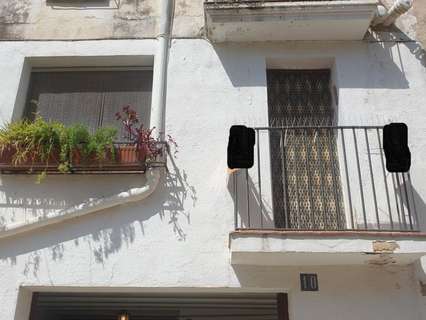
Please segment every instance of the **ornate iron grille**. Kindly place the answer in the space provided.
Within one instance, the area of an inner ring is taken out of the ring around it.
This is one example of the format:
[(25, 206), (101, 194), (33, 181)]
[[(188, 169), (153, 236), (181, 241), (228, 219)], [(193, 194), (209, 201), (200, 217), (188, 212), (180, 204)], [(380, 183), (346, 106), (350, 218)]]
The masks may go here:
[(333, 130), (326, 130), (319, 126), (329, 126), (333, 124), (334, 114), (330, 90), (330, 70), (269, 70), (267, 74), (268, 88), (269, 122), (271, 127), (283, 127), (310, 126), (310, 128), (271, 131), (270, 136), (274, 223), (277, 228), (308, 229), (330, 229), (335, 230), (344, 229), (345, 223), (336, 140)]

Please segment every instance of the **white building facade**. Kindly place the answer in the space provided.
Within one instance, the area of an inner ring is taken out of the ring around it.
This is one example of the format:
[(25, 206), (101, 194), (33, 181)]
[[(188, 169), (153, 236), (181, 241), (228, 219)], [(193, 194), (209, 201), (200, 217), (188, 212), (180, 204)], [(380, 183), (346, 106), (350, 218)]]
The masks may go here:
[[(179, 146), (176, 154), (172, 145), (164, 166), (149, 166), (144, 173), (50, 174), (38, 185), (33, 174), (3, 170), (0, 179), (0, 319), (114, 319), (126, 313), (130, 319), (165, 318), (170, 319), (241, 318), (293, 320), (324, 319), (426, 320), (426, 110), (426, 58), (420, 41), (422, 4), (392, 9), (393, 1), (357, 0), (327, 1), (213, 1), (192, 0), (160, 1), (110, 0), (103, 1), (7, 0), (0, 8), (0, 116), (3, 123), (25, 119), (32, 99), (38, 100), (36, 113), (69, 124), (80, 122), (90, 125), (114, 124), (114, 113), (129, 103), (162, 140), (170, 134)], [(389, 174), (384, 165), (382, 126), (394, 122), (407, 124), (412, 166), (409, 173)], [(234, 124), (256, 128), (253, 168), (233, 171), (227, 168), (227, 148), (229, 131)], [(314, 292), (302, 290), (302, 274), (316, 275)], [(92, 110), (101, 101), (100, 114)]]

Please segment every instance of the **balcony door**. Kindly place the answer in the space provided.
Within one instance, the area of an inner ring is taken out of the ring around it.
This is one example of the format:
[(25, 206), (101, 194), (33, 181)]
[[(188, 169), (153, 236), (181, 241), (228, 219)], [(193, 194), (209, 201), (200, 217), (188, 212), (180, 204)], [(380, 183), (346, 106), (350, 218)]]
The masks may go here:
[(330, 89), (330, 70), (267, 70), (269, 116), (270, 134), (273, 204), (275, 227), (280, 228), (315, 230), (335, 230), (344, 229), (345, 223), (337, 151), (336, 138), (332, 129), (323, 127), (333, 125), (334, 113)]

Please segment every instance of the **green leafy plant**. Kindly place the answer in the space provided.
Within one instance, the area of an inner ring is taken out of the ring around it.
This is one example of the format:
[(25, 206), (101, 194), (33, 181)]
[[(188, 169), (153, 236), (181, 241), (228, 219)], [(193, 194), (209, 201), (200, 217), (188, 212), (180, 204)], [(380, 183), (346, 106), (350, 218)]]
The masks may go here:
[(97, 159), (101, 162), (105, 160), (109, 155), (113, 159), (115, 159), (115, 155), (114, 140), (117, 134), (117, 129), (110, 127), (101, 127), (91, 136), (89, 137), (89, 141), (87, 145), (87, 154), (91, 154), (95, 155)]
[(2, 155), (6, 153), (11, 156), (11, 164), (15, 166), (23, 164), (28, 164), (31, 166), (42, 163), (45, 168), (37, 177), (38, 183), (46, 177), (48, 166), (53, 164), (58, 165), (58, 170), (64, 173), (71, 172), (73, 160), (78, 157), (79, 160), (88, 160), (96, 162), (100, 164), (107, 159), (114, 160), (115, 158), (114, 139), (117, 133), (117, 129), (110, 127), (99, 128), (95, 133), (91, 134), (86, 126), (81, 124), (72, 125), (67, 127), (60, 123), (56, 122), (46, 121), (38, 116), (33, 123), (26, 120), (11, 123), (0, 129), (0, 152)]
[(79, 152), (85, 157), (87, 157), (87, 146), (90, 140), (90, 134), (86, 126), (80, 124), (76, 124), (69, 127), (65, 127), (61, 133), (60, 150), (60, 160), (61, 162), (58, 168), (60, 172), (66, 173), (71, 171), (71, 163), (75, 152)]
[(38, 117), (34, 122), (24, 121), (12, 123), (0, 129), (0, 152), (13, 151), (14, 155), (12, 158), (13, 164), (17, 165), (24, 162), (29, 162), (42, 161), (48, 163), (53, 155), (60, 147), (61, 134), (64, 129), (62, 124), (54, 122), (48, 123)]

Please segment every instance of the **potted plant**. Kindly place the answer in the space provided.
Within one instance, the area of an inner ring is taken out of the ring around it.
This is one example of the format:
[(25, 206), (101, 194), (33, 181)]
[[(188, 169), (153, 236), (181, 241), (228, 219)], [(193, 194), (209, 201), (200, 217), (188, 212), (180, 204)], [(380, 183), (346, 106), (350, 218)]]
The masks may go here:
[[(102, 127), (90, 134), (88, 127), (82, 124), (68, 126), (52, 121), (46, 121), (40, 117), (36, 117), (34, 123), (26, 120), (11, 123), (0, 129), (0, 171), (5, 172), (19, 172), (38, 173), (39, 181), (49, 172), (72, 173), (94, 171), (98, 172), (117, 171), (132, 171), (136, 172), (144, 171), (146, 162), (155, 160), (158, 156), (162, 155), (164, 142), (160, 142), (152, 136), (154, 128), (148, 130), (140, 123), (137, 113), (129, 106), (125, 106), (122, 111), (116, 113), (117, 120), (121, 122), (125, 133), (125, 143), (116, 143), (117, 129), (112, 127)], [(174, 140), (168, 135), (167, 142), (177, 147)]]
[(15, 122), (8, 125), (0, 129), (0, 144), (1, 164), (10, 165), (17, 169), (24, 168), (34, 169), (43, 168), (43, 171), (47, 171), (57, 167), (60, 161), (61, 136), (65, 126), (55, 122), (49, 123), (38, 117), (34, 122), (25, 121)]
[[(162, 142), (152, 136), (155, 127), (149, 129), (144, 127), (143, 123), (141, 123), (135, 110), (128, 106), (123, 107), (121, 112), (116, 113), (116, 119), (121, 122), (124, 130), (124, 139), (128, 142), (120, 146), (118, 156), (123, 163), (138, 161), (143, 162), (155, 160), (158, 156), (162, 155), (163, 149)], [(169, 134), (167, 137), (167, 143), (173, 144), (177, 148), (177, 144)]]
[(38, 116), (34, 122), (26, 121), (27, 120), (12, 123), (7, 125), (0, 129), (0, 167), (2, 171), (39, 173), (39, 180), (43, 179), (47, 172), (53, 172), (72, 173), (75, 167), (101, 167), (104, 161), (111, 162), (115, 162), (115, 150), (113, 142), (117, 132), (115, 128), (106, 127), (98, 129), (94, 134), (90, 134), (86, 126), (79, 124), (67, 127), (57, 122), (47, 122)]

